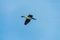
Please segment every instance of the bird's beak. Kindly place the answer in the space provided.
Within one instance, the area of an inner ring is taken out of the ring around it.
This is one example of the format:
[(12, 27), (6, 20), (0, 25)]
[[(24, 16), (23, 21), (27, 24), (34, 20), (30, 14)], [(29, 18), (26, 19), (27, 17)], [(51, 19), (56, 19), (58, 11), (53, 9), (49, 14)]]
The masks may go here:
[(20, 16), (23, 17), (25, 16)]

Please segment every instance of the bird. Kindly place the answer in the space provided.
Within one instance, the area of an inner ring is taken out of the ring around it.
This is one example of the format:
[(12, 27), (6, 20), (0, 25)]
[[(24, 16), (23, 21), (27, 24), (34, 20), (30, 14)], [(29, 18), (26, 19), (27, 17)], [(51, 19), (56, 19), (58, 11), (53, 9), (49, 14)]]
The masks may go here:
[(21, 16), (22, 18), (26, 18), (25, 23), (24, 21), (24, 25), (27, 25), (32, 19), (35, 20), (37, 19), (33, 18), (33, 15), (29, 14), (28, 16)]

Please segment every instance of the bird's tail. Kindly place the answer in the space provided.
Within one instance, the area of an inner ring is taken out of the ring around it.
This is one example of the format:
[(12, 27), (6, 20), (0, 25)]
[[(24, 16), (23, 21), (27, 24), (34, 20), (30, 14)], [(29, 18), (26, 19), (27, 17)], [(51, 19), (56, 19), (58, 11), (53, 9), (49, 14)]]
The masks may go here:
[(32, 18), (33, 20), (37, 20), (38, 19)]

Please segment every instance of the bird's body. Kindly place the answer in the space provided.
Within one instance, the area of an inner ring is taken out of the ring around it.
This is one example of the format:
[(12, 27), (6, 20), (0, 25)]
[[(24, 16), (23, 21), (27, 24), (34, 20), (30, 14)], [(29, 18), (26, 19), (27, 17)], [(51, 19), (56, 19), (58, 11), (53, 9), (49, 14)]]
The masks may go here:
[(33, 19), (31, 17), (25, 16), (26, 19)]
[(33, 18), (33, 15), (30, 15), (26, 16), (20, 16), (26, 18), (26, 20), (24, 24), (25, 25), (27, 25), (31, 20), (31, 19), (35, 20), (37, 19)]

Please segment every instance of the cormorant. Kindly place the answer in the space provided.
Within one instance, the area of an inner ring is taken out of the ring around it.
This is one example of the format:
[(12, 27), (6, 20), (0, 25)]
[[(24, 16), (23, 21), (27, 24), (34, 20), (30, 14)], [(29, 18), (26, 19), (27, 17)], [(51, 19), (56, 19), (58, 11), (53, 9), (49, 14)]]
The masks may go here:
[(34, 16), (30, 14), (27, 16), (21, 16), (22, 18), (26, 18), (24, 25), (26, 25), (32, 20), (30, 19), (36, 20), (36, 19), (32, 17)]

